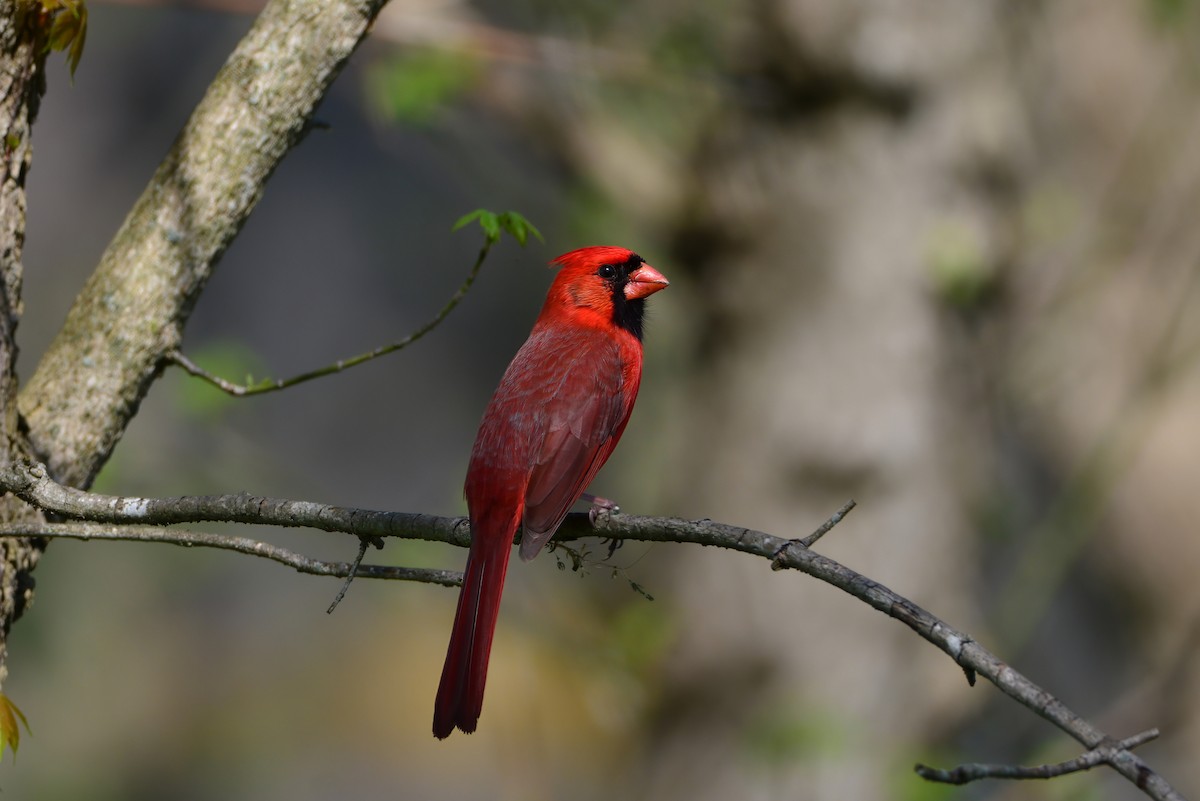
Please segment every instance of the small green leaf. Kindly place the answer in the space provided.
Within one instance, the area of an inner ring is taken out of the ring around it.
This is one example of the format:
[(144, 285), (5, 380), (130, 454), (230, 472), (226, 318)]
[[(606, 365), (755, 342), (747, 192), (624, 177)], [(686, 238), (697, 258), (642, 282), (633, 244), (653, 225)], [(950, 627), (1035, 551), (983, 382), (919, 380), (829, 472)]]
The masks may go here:
[(78, 8), (79, 10), (80, 21), (77, 27), (78, 31), (68, 51), (68, 65), (71, 78), (73, 79), (77, 68), (82, 56), (86, 40), (88, 19), (87, 14), (87, 8), (81, 3)]
[(526, 245), (528, 237), (531, 234), (544, 244), (544, 238), (540, 231), (526, 218), (518, 212), (510, 210), (500, 215), (499, 219), (500, 225), (515, 238), (522, 247)]
[(467, 225), (486, 212), (482, 209), (478, 209), (460, 217), (454, 224), (452, 228), (452, 232), (456, 231)]
[(484, 211), (479, 218), (479, 223), (490, 241), (495, 242), (499, 240), (501, 231), (497, 216), (493, 213)]
[(459, 218), (452, 227), (452, 231), (456, 231), (477, 219), (490, 244), (496, 243), (500, 238), (503, 231), (508, 232), (521, 246), (525, 246), (530, 235), (543, 242), (544, 238), (540, 231), (526, 218), (518, 212), (512, 210), (499, 214), (483, 209), (478, 209)]
[(86, 39), (88, 20), (88, 10), (83, 0), (41, 0), (42, 11), (43, 15), (52, 15), (46, 35), (46, 50), (67, 51), (67, 60), (72, 79), (82, 55)]
[(20, 725), (18, 725), (18, 719), (28, 733), (31, 733), (27, 719), (18, 707), (5, 695), (0, 692), (0, 757), (2, 757), (5, 747), (11, 747), (15, 759), (20, 740)]
[(458, 230), (472, 221), (477, 219), (489, 242), (493, 244), (499, 240), (501, 231), (498, 215), (485, 209), (478, 209), (458, 219), (451, 231)]

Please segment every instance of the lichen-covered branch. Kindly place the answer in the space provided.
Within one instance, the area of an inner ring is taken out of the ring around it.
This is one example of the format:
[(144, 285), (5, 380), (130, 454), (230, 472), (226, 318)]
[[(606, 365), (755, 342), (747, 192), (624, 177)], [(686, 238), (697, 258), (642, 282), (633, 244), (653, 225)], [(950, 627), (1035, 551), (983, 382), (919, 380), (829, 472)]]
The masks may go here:
[(393, 537), (436, 540), (465, 547), (469, 544), (469, 525), (465, 518), (444, 518), (426, 515), (385, 512), (335, 506), (312, 502), (261, 497), (248, 494), (167, 498), (116, 497), (86, 492), (54, 481), (42, 465), (17, 464), (0, 471), (0, 490), (8, 491), (42, 509), (75, 519), (122, 525), (164, 525), (201, 522), (228, 522), (293, 527), (304, 527), (369, 537)]
[[(849, 504), (806, 539), (787, 539), (759, 531), (712, 521), (602, 514), (593, 523), (587, 514), (570, 514), (554, 539), (562, 541), (595, 536), (623, 540), (690, 543), (726, 548), (767, 559), (773, 569), (795, 569), (829, 583), (901, 622), (954, 659), (972, 682), (981, 675), (1005, 693), (1092, 750), (1107, 748), (1104, 761), (1152, 798), (1162, 801), (1182, 801), (1182, 796), (1128, 747), (1111, 747), (1116, 741), (968, 636), (894, 591), (807, 547), (804, 542), (828, 531), (848, 510)], [(205, 521), (222, 521), (308, 527), (366, 537), (399, 537), (444, 542), (466, 547), (469, 543), (469, 523), (465, 518), (382, 512), (244, 495), (150, 499), (95, 495), (54, 483), (40, 466), (19, 464), (0, 472), (0, 487), (49, 512), (85, 520), (117, 524), (168, 524)]]
[[(0, 0), (0, 164), (4, 168), (0, 177), (0, 467), (24, 459), (29, 449), (19, 423), (17, 408), (17, 348), (15, 334), (22, 310), (21, 289), (23, 274), (22, 256), (26, 221), (26, 177), (32, 160), (31, 129), (44, 86), (44, 50), (32, 26), (19, 24), (24, 17), (20, 0)], [(42, 553), (38, 542), (19, 538), (0, 542), (0, 685), (7, 678), (7, 638), (10, 627), (19, 618), (31, 598), (32, 586), (30, 575)], [(0, 522), (40, 521), (40, 512), (11, 497), (0, 498)]]
[(35, 450), (59, 480), (77, 486), (87, 486), (107, 458), (163, 364), (164, 356), (180, 344), (183, 326), (214, 266), (255, 207), (266, 181), (288, 150), (302, 138), (315, 108), (386, 0), (272, 0), (223, 66), (156, 173), (109, 246), (19, 400)]

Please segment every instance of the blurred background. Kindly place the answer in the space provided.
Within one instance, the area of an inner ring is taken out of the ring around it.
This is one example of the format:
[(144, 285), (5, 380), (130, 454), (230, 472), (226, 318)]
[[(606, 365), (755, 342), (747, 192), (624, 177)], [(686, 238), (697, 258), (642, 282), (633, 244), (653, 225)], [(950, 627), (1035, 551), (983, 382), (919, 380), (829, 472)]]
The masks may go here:
[[(631, 512), (711, 518), (789, 536), (805, 535), (851, 497), (860, 505), (818, 548), (960, 627), (1115, 737), (1159, 726), (1164, 736), (1139, 752), (1185, 794), (1200, 794), (1200, 539), (1197, 535), (1200, 209), (1200, 23), (1192, 0), (1018, 2), (905, 0), (656, 0), (652, 2), (415, 0), (391, 5), (317, 113), (324, 124), (286, 159), (198, 305), (185, 344), (193, 358), (231, 378), (291, 375), (402, 337), (435, 314), (469, 269), (481, 236), (450, 224), (475, 207), (524, 212), (547, 236), (523, 250), (506, 239), (461, 307), (417, 348), (284, 393), (234, 402), (172, 370), (154, 387), (96, 489), (143, 496), (244, 491), (382, 509), (462, 514), (461, 481), (481, 409), (540, 308), (552, 256), (585, 244), (620, 244), (636, 250), (673, 281), (651, 304), (644, 393), (622, 444), (593, 487)], [(511, 569), (479, 733), (435, 743), (428, 729), (456, 593), (442, 588), (358, 580), (334, 615), (324, 613), (340, 583), (227, 553), (130, 544), (53, 542), (39, 568), (37, 602), (12, 632), (7, 694), (27, 713), (33, 732), (0, 768), (3, 797), (23, 801), (414, 799), (1133, 799), (1139, 791), (1104, 770), (1043, 783), (932, 787), (913, 775), (912, 763), (1061, 761), (1080, 748), (984, 682), (972, 689), (950, 660), (903, 627), (831, 587), (730, 552), (629, 542), (606, 564), (596, 544), (584, 575), (560, 568), (553, 553)], [(252, 0), (92, 3), (88, 46), (73, 84), (54, 53), (30, 173), (22, 375), (29, 376), (83, 281), (256, 9)], [(391, 541), (376, 561), (461, 568), (462, 550)], [(348, 560), (356, 544), (325, 534), (252, 532), (318, 557)]]

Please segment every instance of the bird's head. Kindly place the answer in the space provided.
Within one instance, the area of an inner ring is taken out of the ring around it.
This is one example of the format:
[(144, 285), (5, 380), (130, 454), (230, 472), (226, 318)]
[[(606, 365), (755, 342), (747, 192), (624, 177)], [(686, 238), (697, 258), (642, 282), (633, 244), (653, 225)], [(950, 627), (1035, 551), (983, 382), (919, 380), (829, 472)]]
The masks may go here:
[(625, 248), (609, 246), (594, 246), (578, 249), (561, 255), (552, 261), (561, 268), (547, 297), (546, 309), (561, 313), (581, 312), (610, 321), (618, 327), (627, 330), (640, 340), (643, 332), (644, 299), (669, 285), (667, 279), (635, 253)]

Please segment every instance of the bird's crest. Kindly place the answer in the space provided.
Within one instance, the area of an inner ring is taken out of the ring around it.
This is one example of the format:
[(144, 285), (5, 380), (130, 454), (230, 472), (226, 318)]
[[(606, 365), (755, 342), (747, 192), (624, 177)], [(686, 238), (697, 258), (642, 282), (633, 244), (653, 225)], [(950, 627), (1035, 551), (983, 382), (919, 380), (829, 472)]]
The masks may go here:
[(593, 269), (602, 264), (609, 264), (618, 265), (633, 261), (641, 263), (642, 259), (635, 253), (625, 248), (613, 246), (590, 246), (570, 251), (557, 257), (550, 262), (550, 266), (560, 266), (565, 269)]

